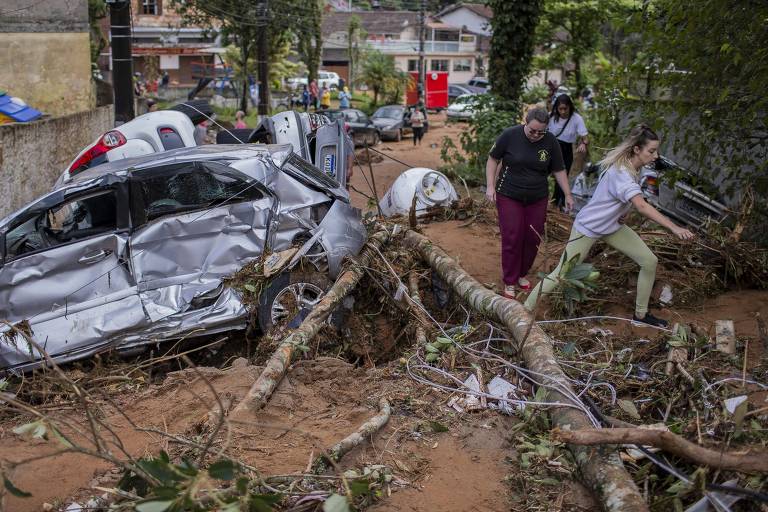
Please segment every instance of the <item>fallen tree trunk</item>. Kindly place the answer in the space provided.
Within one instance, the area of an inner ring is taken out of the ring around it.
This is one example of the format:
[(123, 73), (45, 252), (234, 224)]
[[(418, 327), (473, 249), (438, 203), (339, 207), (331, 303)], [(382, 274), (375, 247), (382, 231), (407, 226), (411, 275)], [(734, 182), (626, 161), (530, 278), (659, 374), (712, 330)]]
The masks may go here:
[(233, 416), (248, 412), (254, 412), (262, 408), (285, 374), (290, 363), (297, 346), (306, 345), (319, 331), (325, 321), (334, 309), (357, 284), (364, 273), (364, 267), (368, 266), (377, 252), (390, 238), (390, 233), (386, 231), (379, 231), (370, 237), (367, 244), (356, 260), (354, 265), (341, 274), (334, 284), (312, 310), (297, 329), (283, 339), (267, 363), (264, 369), (243, 399), (233, 411)]
[[(570, 385), (563, 371), (555, 359), (551, 340), (535, 322), (529, 311), (519, 302), (505, 298), (490, 291), (468, 274), (451, 258), (427, 238), (413, 231), (408, 231), (405, 236), (405, 243), (418, 251), (421, 256), (444, 281), (448, 283), (459, 296), (477, 311), (491, 319), (502, 323), (512, 335), (516, 344), (513, 348), (521, 354), (527, 367), (531, 370), (548, 377), (548, 384), (557, 383), (562, 387), (570, 389)], [(648, 507), (632, 479), (625, 469), (616, 450), (603, 447), (595, 448), (569, 444), (569, 448), (577, 463), (583, 480), (599, 497), (604, 510), (614, 512), (625, 511), (647, 511)], [(578, 430), (594, 427), (582, 411), (568, 407), (554, 407), (550, 412), (553, 424), (563, 430)], [(547, 395), (554, 401), (569, 403), (571, 399), (549, 386)]]
[(391, 412), (390, 403), (384, 398), (379, 399), (379, 414), (375, 416), (366, 422), (355, 432), (351, 434), (336, 444), (328, 450), (327, 454), (320, 456), (313, 465), (313, 473), (317, 474), (321, 474), (328, 469), (328, 458), (333, 462), (337, 462), (347, 453), (364, 442), (367, 438), (380, 430), (388, 422)]
[(619, 444), (650, 445), (700, 465), (704, 465), (719, 469), (736, 471), (746, 473), (763, 473), (768, 472), (768, 452), (764, 451), (748, 453), (721, 452), (705, 448), (688, 441), (672, 432), (638, 428), (614, 428), (610, 429), (594, 429), (569, 431), (561, 430), (556, 430), (554, 435), (557, 439), (570, 444), (585, 445)]

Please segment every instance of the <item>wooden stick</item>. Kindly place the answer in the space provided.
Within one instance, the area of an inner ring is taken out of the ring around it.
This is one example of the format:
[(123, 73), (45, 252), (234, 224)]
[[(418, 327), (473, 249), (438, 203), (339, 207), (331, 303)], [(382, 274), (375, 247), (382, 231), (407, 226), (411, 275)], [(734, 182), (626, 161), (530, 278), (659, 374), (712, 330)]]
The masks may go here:
[(563, 430), (557, 429), (553, 430), (553, 436), (560, 441), (577, 445), (635, 444), (655, 446), (674, 455), (687, 459), (697, 464), (724, 470), (730, 470), (746, 473), (763, 473), (768, 472), (768, 451), (763, 450), (741, 453), (716, 451), (699, 446), (671, 432), (638, 428), (614, 428), (610, 429)]
[[(413, 231), (408, 231), (405, 236), (405, 243), (416, 251), (458, 295), (474, 309), (494, 321), (502, 323), (514, 339), (510, 343), (522, 356), (528, 368), (547, 377), (546, 382), (550, 384), (557, 383), (561, 389), (570, 388), (570, 383), (555, 357), (552, 341), (536, 323), (528, 310), (519, 302), (505, 298), (490, 291), (465, 271), (441, 249), (425, 237)], [(648, 507), (639, 490), (624, 467), (617, 452), (612, 449), (590, 449), (573, 444), (568, 446), (573, 454), (585, 484), (592, 489), (602, 504), (603, 509), (609, 512), (624, 512), (647, 511)], [(583, 412), (571, 407), (553, 407), (550, 411), (553, 422), (556, 426), (582, 429), (593, 426)], [(549, 387), (550, 400), (567, 403), (572, 401), (553, 387)]]
[(320, 330), (324, 322), (333, 310), (356, 285), (364, 274), (364, 267), (368, 266), (373, 258), (378, 253), (374, 248), (378, 249), (389, 240), (390, 234), (386, 231), (379, 231), (370, 237), (367, 245), (357, 259), (357, 264), (342, 273), (331, 288), (315, 306), (298, 328), (283, 340), (270, 358), (262, 372), (245, 397), (233, 411), (232, 416), (235, 417), (246, 412), (254, 412), (263, 407), (285, 374), (287, 370), (297, 346), (306, 345)]
[(328, 459), (336, 463), (347, 453), (364, 442), (367, 438), (379, 431), (389, 420), (391, 413), (390, 403), (384, 398), (379, 399), (379, 413), (366, 422), (356, 431), (337, 443), (329, 449), (327, 453), (317, 458), (313, 466), (313, 473), (320, 474), (326, 471), (328, 467)]

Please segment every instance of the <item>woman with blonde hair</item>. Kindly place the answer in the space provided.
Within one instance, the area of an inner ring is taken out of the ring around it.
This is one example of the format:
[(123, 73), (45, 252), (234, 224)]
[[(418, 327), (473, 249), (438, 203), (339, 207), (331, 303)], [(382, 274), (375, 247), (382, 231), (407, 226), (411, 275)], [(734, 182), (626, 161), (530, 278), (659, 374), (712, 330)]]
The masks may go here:
[(637, 291), (634, 318), (635, 322), (661, 328), (668, 327), (668, 322), (654, 316), (648, 312), (648, 304), (655, 277), (657, 258), (638, 235), (629, 227), (620, 223), (620, 219), (634, 206), (642, 215), (666, 228), (683, 241), (695, 237), (690, 231), (677, 225), (645, 201), (638, 180), (639, 172), (642, 167), (655, 161), (658, 157), (659, 137), (647, 125), (639, 125), (632, 129), (626, 139), (618, 146), (609, 152), (601, 162), (601, 177), (594, 194), (586, 206), (582, 208), (576, 216), (570, 236), (558, 266), (536, 286), (524, 304), (529, 310), (533, 310), (541, 293), (548, 294), (553, 291), (564, 262), (575, 257), (578, 262), (582, 262), (595, 242), (601, 239), (636, 262), (640, 267), (637, 283)]

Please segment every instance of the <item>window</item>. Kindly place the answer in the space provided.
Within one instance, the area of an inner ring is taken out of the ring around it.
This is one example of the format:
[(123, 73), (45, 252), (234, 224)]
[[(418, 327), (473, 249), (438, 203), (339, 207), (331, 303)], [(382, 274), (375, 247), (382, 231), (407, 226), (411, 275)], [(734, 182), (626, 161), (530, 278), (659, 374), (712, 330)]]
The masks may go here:
[(142, 14), (147, 15), (160, 15), (162, 10), (161, 5), (162, 0), (142, 0)]
[(351, 122), (356, 122), (358, 119), (358, 114), (356, 111), (352, 110), (344, 110), (343, 112), (343, 116), (346, 121)]
[(432, 59), (430, 63), (430, 71), (449, 71), (449, 59)]
[(471, 71), (472, 63), (472, 59), (466, 58), (468, 59), (453, 59), (453, 71), (459, 72), (462, 71)]
[(211, 208), (230, 203), (249, 201), (260, 199), (264, 196), (255, 185), (232, 175), (188, 164), (170, 167), (169, 171), (138, 178), (132, 184), (133, 207), (136, 225), (167, 215)]
[(52, 248), (63, 244), (116, 230), (117, 221), (116, 194), (111, 190), (72, 200), (49, 209), (18, 224), (6, 234), (6, 242), (5, 253), (8, 260), (39, 250)]
[(409, 59), (407, 62), (407, 67), (409, 72), (416, 71), (420, 70), (419, 69), (419, 60), (417, 59)]

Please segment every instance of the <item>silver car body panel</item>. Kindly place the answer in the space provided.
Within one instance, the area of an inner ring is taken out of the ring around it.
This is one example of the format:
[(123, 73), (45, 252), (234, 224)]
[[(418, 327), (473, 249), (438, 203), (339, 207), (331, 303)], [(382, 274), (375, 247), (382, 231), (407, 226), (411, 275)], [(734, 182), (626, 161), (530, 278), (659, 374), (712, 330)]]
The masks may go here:
[[(236, 145), (187, 148), (109, 163), (86, 170), (71, 181), (0, 222), (0, 240), (4, 241), (9, 229), (28, 216), (41, 213), (74, 197), (117, 186), (127, 191), (131, 183), (180, 163), (195, 162), (212, 169), (228, 169), (261, 190), (263, 197), (222, 204), (199, 211), (162, 216), (134, 227), (127, 225), (117, 231), (94, 236), (9, 259), (0, 266), (0, 318), (14, 323), (29, 320), (33, 337), (58, 363), (68, 362), (114, 348), (123, 349), (169, 339), (206, 334), (246, 327), (247, 313), (236, 290), (226, 287), (223, 280), (266, 250), (274, 252), (305, 243), (316, 235), (332, 278), (339, 274), (344, 257), (356, 254), (367, 240), (359, 210), (350, 207), (348, 192), (309, 163), (297, 161), (288, 145)], [(40, 356), (18, 337), (11, 342), (7, 326), (0, 326), (0, 367), (17, 373), (41, 365)]]

